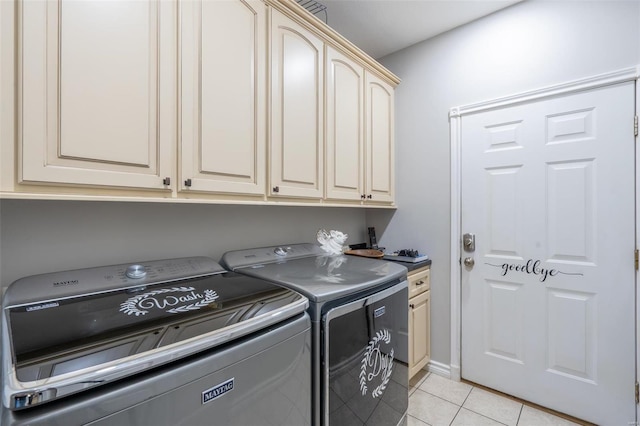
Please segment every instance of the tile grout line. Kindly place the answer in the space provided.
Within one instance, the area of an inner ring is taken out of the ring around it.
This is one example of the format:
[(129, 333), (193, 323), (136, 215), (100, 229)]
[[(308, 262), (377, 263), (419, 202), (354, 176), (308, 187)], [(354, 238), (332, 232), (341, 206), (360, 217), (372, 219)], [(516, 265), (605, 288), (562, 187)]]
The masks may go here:
[(449, 424), (449, 426), (451, 426), (462, 409), (462, 406), (460, 406), (459, 405), (458, 410)]
[[(499, 421), (483, 414), (474, 411), (469, 408), (465, 408), (465, 410), (468, 410), (473, 413), (490, 420), (500, 424), (503, 425), (505, 424)], [(465, 403), (470, 396), (474, 389), (478, 389), (474, 386), (471, 386), (471, 389), (462, 403), (462, 406), (460, 406), (460, 409), (462, 409)], [(522, 407), (520, 407), (520, 410), (522, 410)], [(518, 419), (520, 419), (520, 416), (518, 416)], [(504, 425), (507, 426), (509, 425)], [(517, 422), (516, 425), (517, 426)]]
[[(498, 423), (502, 425), (509, 426), (504, 423), (488, 416), (481, 413), (479, 413), (469, 408), (463, 407), (469, 397), (475, 388), (476, 389), (480, 389), (474, 386), (471, 386), (471, 391), (470, 389), (469, 393), (465, 399), (461, 408), (464, 408), (469, 411), (480, 416), (488, 419), (494, 422)], [(519, 422), (520, 414), (522, 411), (523, 404), (521, 404), (520, 412), (518, 416), (518, 420)], [(517, 426), (517, 422), (516, 421), (516, 426)]]
[(519, 424), (521, 416), (522, 416), (523, 408), (524, 408), (524, 404), (521, 404), (520, 411), (516, 422), (516, 426)]
[(464, 408), (467, 410), (477, 415), (490, 420), (501, 425), (508, 426), (510, 426), (506, 424), (493, 418), (489, 417), (488, 416), (477, 412), (468, 408)]
[(472, 382), (468, 380), (462, 379), (461, 382), (466, 383), (475, 388), (500, 396), (518, 403), (522, 404), (521, 413), (525, 406), (538, 411), (541, 411), (552, 416), (557, 417), (563, 420), (571, 422), (579, 426), (598, 426), (593, 424), (572, 416), (534, 403), (505, 393), (495, 389)]

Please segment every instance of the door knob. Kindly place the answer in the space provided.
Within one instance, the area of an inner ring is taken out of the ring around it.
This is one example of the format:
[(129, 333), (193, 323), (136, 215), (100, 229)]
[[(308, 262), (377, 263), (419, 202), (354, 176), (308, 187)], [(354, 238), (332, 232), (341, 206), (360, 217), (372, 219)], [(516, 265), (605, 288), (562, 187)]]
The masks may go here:
[(472, 257), (468, 257), (464, 259), (463, 262), (465, 266), (470, 268), (474, 266), (475, 262), (473, 258)]

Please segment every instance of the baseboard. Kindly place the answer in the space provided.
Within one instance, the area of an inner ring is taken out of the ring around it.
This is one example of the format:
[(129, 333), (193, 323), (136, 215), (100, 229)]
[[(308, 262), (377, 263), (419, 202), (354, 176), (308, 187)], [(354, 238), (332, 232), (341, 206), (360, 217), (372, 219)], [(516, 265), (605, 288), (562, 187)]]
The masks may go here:
[(435, 361), (431, 360), (428, 365), (428, 371), (435, 374), (451, 379), (451, 369), (449, 365), (445, 364)]
[(456, 381), (460, 381), (461, 379), (461, 370), (459, 365), (453, 365), (453, 363), (450, 367), (450, 379)]

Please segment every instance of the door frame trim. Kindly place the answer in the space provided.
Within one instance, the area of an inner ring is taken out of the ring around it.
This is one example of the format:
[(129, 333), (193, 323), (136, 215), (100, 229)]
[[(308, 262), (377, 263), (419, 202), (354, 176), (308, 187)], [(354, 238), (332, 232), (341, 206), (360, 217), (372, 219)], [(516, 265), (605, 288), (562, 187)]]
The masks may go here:
[[(450, 131), (451, 185), (451, 231), (450, 272), (451, 286), (450, 290), (451, 312), (450, 324), (451, 348), (450, 373), (451, 379), (459, 381), (461, 377), (461, 340), (462, 336), (461, 307), (461, 222), (461, 120), (464, 115), (539, 100), (556, 96), (565, 95), (631, 81), (636, 81), (636, 115), (640, 106), (640, 90), (638, 82), (640, 78), (640, 65), (555, 85), (491, 100), (451, 108), (449, 114)], [(640, 186), (640, 172), (636, 167), (636, 224), (640, 223), (640, 203), (638, 199), (638, 190)], [(640, 371), (640, 348), (638, 339), (636, 339), (636, 372)], [(636, 302), (636, 328), (640, 331), (640, 321), (638, 310), (640, 298)], [(636, 247), (640, 247), (640, 235), (636, 225)], [(640, 155), (636, 149), (636, 164), (640, 164)], [(638, 274), (636, 270), (636, 282), (638, 282)]]
[[(640, 223), (640, 172), (639, 168), (640, 162), (640, 149), (638, 149), (638, 144), (640, 141), (640, 135), (636, 135), (635, 140), (635, 159), (636, 163), (635, 174), (636, 212), (636, 221), (635, 232), (636, 250), (640, 249), (640, 231), (638, 227)], [(640, 340), (638, 336), (640, 332), (640, 295), (638, 289), (638, 284), (640, 281), (640, 271), (636, 270), (636, 313), (635, 311), (636, 321), (636, 382), (638, 382), (640, 373)], [(635, 115), (637, 119), (640, 114), (640, 77), (637, 77), (636, 84)], [(636, 407), (636, 425), (640, 418), (640, 406), (637, 402)]]

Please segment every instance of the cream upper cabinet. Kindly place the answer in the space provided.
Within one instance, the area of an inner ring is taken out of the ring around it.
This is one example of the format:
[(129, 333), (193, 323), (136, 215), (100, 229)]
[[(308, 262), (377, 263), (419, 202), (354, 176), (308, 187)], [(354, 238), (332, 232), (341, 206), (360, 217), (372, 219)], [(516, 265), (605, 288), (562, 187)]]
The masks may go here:
[(271, 16), (271, 115), (270, 176), (269, 195), (320, 199), (324, 196), (323, 179), (324, 158), (323, 117), (323, 67), (323, 41), (306, 28), (274, 9)]
[(364, 181), (364, 70), (363, 66), (332, 48), (328, 47), (326, 51), (326, 153), (326, 198), (334, 200), (354, 200), (359, 201), (365, 198)]
[(394, 200), (394, 139), (393, 135), (394, 113), (394, 88), (368, 71), (363, 66), (332, 48), (328, 46), (326, 61), (327, 65), (326, 110), (326, 157), (327, 183), (326, 196), (327, 200), (343, 200), (362, 201), (366, 204), (392, 204)]
[(18, 183), (47, 183), (155, 189), (165, 189), (164, 178), (170, 176), (175, 159), (173, 153), (176, 131), (176, 38), (177, 4), (172, 2), (140, 1), (49, 1), (19, 1), (17, 19), (19, 46), (18, 59)]
[(2, 49), (3, 87), (15, 87), (15, 97), (3, 96), (0, 120), (4, 126), (2, 143), (3, 162), (0, 198), (165, 199), (198, 199), (203, 202), (240, 202), (393, 207), (393, 95), (399, 79), (291, 0), (125, 0), (103, 1), (48, 0), (11, 2), (3, 22), (11, 20), (11, 29), (3, 34), (3, 46), (12, 45), (12, 49)]
[(365, 167), (365, 183), (366, 201), (374, 203), (380, 202), (385, 203), (392, 203), (394, 199), (394, 173), (394, 88), (383, 80), (366, 71), (365, 76), (366, 85), (365, 94), (365, 150), (366, 154)]
[(181, 67), (180, 128), (180, 178), (178, 186), (181, 190), (225, 193), (264, 195), (266, 188), (266, 71), (266, 44), (267, 8), (264, 2), (255, 0), (201, 1), (180, 2)]

